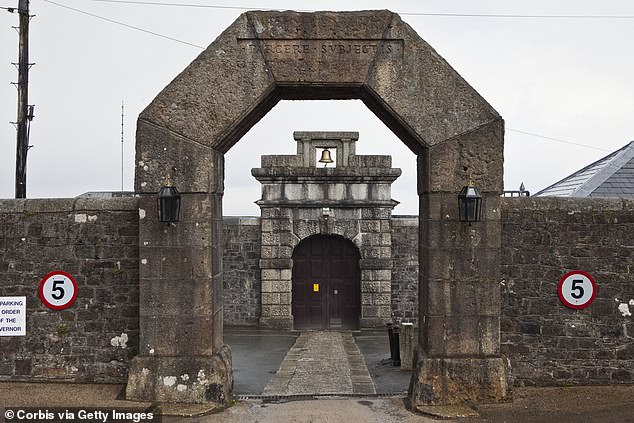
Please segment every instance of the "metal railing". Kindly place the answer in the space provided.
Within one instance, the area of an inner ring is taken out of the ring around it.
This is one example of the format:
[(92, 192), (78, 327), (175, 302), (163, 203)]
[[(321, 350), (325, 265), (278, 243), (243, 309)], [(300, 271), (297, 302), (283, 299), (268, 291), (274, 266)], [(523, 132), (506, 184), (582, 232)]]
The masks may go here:
[(505, 197), (530, 197), (530, 192), (526, 190), (524, 185), (523, 182), (520, 186), (519, 190), (504, 190), (502, 196)]

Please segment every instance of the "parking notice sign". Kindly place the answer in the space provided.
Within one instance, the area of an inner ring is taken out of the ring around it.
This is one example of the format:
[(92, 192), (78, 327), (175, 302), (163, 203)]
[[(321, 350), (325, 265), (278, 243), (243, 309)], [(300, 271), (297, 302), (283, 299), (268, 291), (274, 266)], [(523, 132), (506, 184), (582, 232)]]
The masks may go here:
[(55, 310), (61, 310), (69, 307), (75, 300), (77, 296), (77, 284), (74, 278), (66, 272), (57, 270), (49, 273), (44, 277), (40, 283), (39, 290), (39, 295), (42, 302), (48, 307)]
[(558, 293), (561, 301), (568, 307), (574, 309), (582, 309), (587, 307), (592, 303), (596, 296), (597, 290), (596, 284), (591, 275), (583, 271), (576, 270), (568, 273), (560, 279), (558, 287)]
[(26, 336), (26, 296), (12, 296), (10, 297), (0, 297), (0, 336)]

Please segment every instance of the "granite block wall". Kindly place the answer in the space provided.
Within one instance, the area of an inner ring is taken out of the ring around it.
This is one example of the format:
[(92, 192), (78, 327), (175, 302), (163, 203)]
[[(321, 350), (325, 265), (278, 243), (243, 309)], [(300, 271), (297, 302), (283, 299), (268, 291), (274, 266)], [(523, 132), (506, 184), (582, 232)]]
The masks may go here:
[[(501, 342), (502, 352), (509, 360), (515, 384), (533, 386), (626, 383), (634, 382), (634, 201), (586, 199), (508, 198), (501, 202), (503, 256), (499, 279), (502, 296)], [(0, 337), (0, 380), (56, 380), (117, 383), (125, 383), (129, 361), (139, 351), (138, 226), (138, 200), (134, 198), (110, 199), (0, 200), (0, 296), (27, 296), (27, 337)], [(257, 325), (261, 314), (260, 295), (260, 218), (224, 217), (224, 325)], [(417, 322), (418, 268), (418, 218), (395, 216), (391, 221), (393, 241), (392, 312), (394, 320)], [(48, 310), (39, 300), (37, 289), (42, 276), (57, 269), (71, 273), (78, 282), (79, 295), (74, 305), (63, 311)], [(598, 293), (593, 305), (583, 310), (572, 310), (562, 305), (557, 294), (557, 282), (568, 270), (583, 270), (595, 277)]]
[[(129, 360), (138, 353), (139, 325), (138, 254), (138, 225), (139, 213), (135, 198), (107, 199), (0, 200), (0, 296), (27, 296), (27, 335), (18, 337), (0, 337), (0, 380), (61, 380), (79, 382), (125, 383)], [(59, 311), (49, 309), (39, 300), (38, 287), (41, 279), (52, 270), (65, 270), (77, 280), (78, 292), (76, 300), (69, 308)]]
[(223, 265), (224, 275), (223, 279), (224, 313), (224, 324), (230, 326), (244, 326), (257, 325), (261, 314), (261, 292), (260, 263), (261, 244), (260, 217), (224, 217), (223, 222), (224, 248)]
[(392, 216), (392, 249), (393, 257), (392, 280), (392, 314), (394, 321), (403, 322), (411, 322), (418, 326), (418, 276), (419, 266), (418, 261), (419, 224), (417, 216)]
[[(501, 276), (502, 301), (501, 342), (502, 351), (510, 360), (513, 376), (517, 385), (552, 385), (630, 383), (634, 380), (634, 272), (634, 200), (604, 199), (505, 198), (502, 204), (502, 242), (503, 250)], [(597, 285), (596, 300), (586, 309), (576, 310), (565, 307), (559, 299), (557, 289), (560, 278), (570, 270), (583, 270), (592, 275)]]

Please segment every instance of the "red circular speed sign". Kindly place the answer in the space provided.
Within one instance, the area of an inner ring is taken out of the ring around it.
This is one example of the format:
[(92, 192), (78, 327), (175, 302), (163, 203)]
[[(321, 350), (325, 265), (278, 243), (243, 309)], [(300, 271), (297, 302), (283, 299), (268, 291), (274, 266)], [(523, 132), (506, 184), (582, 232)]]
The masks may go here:
[(590, 305), (596, 296), (597, 290), (596, 284), (591, 275), (583, 271), (576, 270), (568, 273), (561, 278), (558, 285), (558, 292), (560, 300), (568, 307), (574, 309), (582, 309)]
[(39, 287), (39, 295), (42, 302), (48, 307), (55, 310), (61, 310), (69, 307), (75, 300), (77, 296), (77, 284), (74, 278), (66, 272), (57, 270), (49, 273), (41, 280)]

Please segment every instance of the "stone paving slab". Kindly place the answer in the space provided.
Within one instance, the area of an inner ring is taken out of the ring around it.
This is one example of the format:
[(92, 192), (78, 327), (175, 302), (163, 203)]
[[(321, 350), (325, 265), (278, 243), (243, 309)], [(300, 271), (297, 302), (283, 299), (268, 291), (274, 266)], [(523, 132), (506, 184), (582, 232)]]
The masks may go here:
[(376, 391), (363, 357), (355, 343), (351, 332), (339, 331), (312, 331), (302, 333), (287, 354), (279, 369), (270, 382), (264, 389), (263, 394), (269, 396), (286, 395), (345, 394), (374, 394)]

